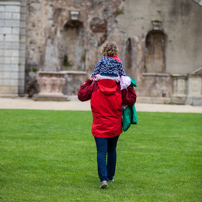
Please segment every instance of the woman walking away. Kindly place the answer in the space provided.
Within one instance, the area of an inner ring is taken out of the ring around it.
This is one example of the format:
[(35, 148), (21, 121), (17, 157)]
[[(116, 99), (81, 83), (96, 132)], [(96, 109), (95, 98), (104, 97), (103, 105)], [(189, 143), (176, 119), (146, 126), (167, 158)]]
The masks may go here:
[(106, 79), (102, 79), (94, 82), (91, 76), (80, 88), (78, 93), (78, 97), (80, 101), (86, 101), (91, 99), (91, 106), (93, 118), (92, 129), (92, 135), (94, 136), (97, 148), (97, 156), (98, 172), (99, 178), (101, 182), (100, 188), (105, 188), (108, 186), (108, 182), (113, 182), (115, 173), (116, 163), (116, 151), (117, 143), (119, 136), (122, 132), (122, 111), (121, 104), (132, 106), (136, 101), (136, 94), (133, 87), (129, 86), (128, 88), (121, 91), (120, 84), (115, 81), (107, 76)]

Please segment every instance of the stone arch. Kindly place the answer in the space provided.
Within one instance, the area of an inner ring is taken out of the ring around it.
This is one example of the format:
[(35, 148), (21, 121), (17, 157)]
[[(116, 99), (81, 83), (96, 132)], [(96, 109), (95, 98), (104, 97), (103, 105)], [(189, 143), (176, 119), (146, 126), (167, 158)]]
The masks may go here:
[(61, 52), (62, 58), (62, 62), (61, 60), (63, 70), (84, 70), (85, 68), (85, 52), (84, 31), (84, 27), (82, 22), (78, 20), (69, 20), (69, 21), (65, 23), (63, 28), (62, 35), (62, 48)]
[(165, 59), (165, 53), (166, 35), (160, 30), (152, 30), (146, 35), (145, 46), (146, 49), (145, 54), (145, 64), (144, 62), (145, 71), (148, 73), (162, 73), (166, 71), (166, 69), (165, 64), (166, 66)]

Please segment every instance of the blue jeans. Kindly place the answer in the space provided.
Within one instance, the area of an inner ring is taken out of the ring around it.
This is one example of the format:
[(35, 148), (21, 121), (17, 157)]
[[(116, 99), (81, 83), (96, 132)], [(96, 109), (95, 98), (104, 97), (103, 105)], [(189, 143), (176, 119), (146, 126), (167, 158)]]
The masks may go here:
[[(116, 149), (117, 143), (119, 136), (117, 136), (113, 138), (96, 138), (95, 136), (95, 140), (97, 148), (97, 155), (98, 173), (99, 177), (101, 181), (106, 180), (112, 180), (115, 174), (116, 162)], [(106, 162), (106, 158), (107, 156), (107, 160)]]

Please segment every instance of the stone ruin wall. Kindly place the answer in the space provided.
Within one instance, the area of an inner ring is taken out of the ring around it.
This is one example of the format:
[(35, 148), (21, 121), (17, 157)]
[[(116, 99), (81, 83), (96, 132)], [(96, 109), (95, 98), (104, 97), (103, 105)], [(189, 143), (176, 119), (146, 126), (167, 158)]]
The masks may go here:
[[(191, 85), (190, 79), (192, 74), (197, 68), (199, 73), (202, 66), (202, 59), (200, 55), (202, 55), (201, 42), (202, 44), (202, 21), (200, 20), (202, 17), (202, 7), (196, 4), (192, 1), (183, 0), (177, 1), (168, 1), (148, 0), (147, 2), (139, 0), (129, 0), (124, 4), (124, 8), (126, 15), (121, 15), (117, 16), (118, 26), (124, 33), (126, 41), (125, 46), (126, 51), (132, 52), (133, 57), (126, 58), (124, 68), (129, 72), (131, 71), (137, 81), (138, 88), (136, 89), (138, 93), (141, 102), (158, 103), (170, 103), (187, 104), (202, 103), (202, 98), (201, 83), (202, 85), (201, 79), (197, 79), (197, 93), (191, 92), (190, 89), (195, 89)], [(196, 102), (190, 102), (188, 97), (193, 97), (194, 94)], [(156, 25), (152, 23), (152, 19), (154, 23), (160, 23), (160, 30), (156, 29)], [(183, 82), (183, 94), (180, 88), (180, 82)], [(183, 77), (183, 81), (181, 81), (181, 77)]]
[[(67, 78), (67, 84), (64, 90), (64, 94), (76, 94), (80, 86), (83, 82), (92, 72), (96, 64), (101, 57), (100, 50), (103, 44), (108, 41), (112, 41), (116, 43), (120, 50), (120, 57), (122, 61), (127, 75), (131, 76), (137, 80), (138, 88), (136, 89), (138, 96), (149, 100), (139, 100), (147, 102), (172, 103), (171, 99), (172, 95), (176, 90), (172, 74), (188, 74), (202, 65), (198, 56), (201, 54), (197, 40), (202, 42), (202, 37), (198, 36), (202, 29), (198, 18), (201, 14), (200, 9), (192, 1), (182, 0), (177, 3), (173, 0), (172, 2), (162, 1), (151, 2), (152, 0), (145, 2), (138, 0), (111, 0), (107, 1), (101, 0), (89, 0), (85, 1), (79, 0), (60, 0), (56, 1), (52, 0), (28, 0), (27, 7), (27, 41), (26, 70), (27, 85), (37, 70), (56, 71), (87, 71), (86, 75), (79, 76), (69, 75)], [(149, 34), (153, 29), (151, 21), (155, 19), (162, 21), (159, 37), (164, 33), (164, 52), (160, 51), (161, 45), (159, 43), (158, 55), (152, 55), (147, 57), (146, 53), (150, 50), (147, 46), (153, 39), (155, 42), (155, 35), (149, 38)], [(79, 10), (79, 16), (78, 21), (71, 21), (70, 11)], [(148, 65), (152, 60), (158, 62), (149, 68)], [(191, 51), (195, 55), (195, 59), (187, 54)], [(188, 33), (186, 34), (187, 27), (189, 27)], [(189, 36), (194, 36), (190, 40)], [(154, 68), (159, 65), (159, 69)], [(155, 99), (160, 97), (160, 100)], [(156, 56), (157, 60), (154, 60)], [(158, 60), (160, 54), (160, 59)]]
[[(92, 1), (93, 0), (85, 1), (79, 0), (75, 1), (69, 0), (60, 0), (56, 1), (46, 0), (28, 0), (27, 33), (27, 59), (26, 64), (28, 69), (36, 68), (40, 70), (53, 70), (60, 71), (65, 69), (62, 63), (63, 63), (65, 51), (69, 46), (71, 47), (70, 54), (73, 50), (77, 53), (74, 55), (79, 55), (79, 49), (82, 49), (84, 55), (80, 55), (85, 59), (85, 67), (81, 67), (79, 60), (72, 63), (77, 62), (75, 66), (75, 64), (67, 66), (66, 69), (73, 70), (85, 70), (94, 69), (91, 67), (86, 68), (87, 64), (89, 67), (89, 61), (94, 66), (99, 58), (98, 54), (100, 46), (106, 41), (109, 33), (113, 27), (115, 16), (116, 11), (120, 9), (121, 5), (121, 0), (112, 0), (102, 4), (102, 0)], [(64, 29), (66, 25), (71, 24), (70, 15), (70, 10), (79, 10), (79, 20), (78, 20), (82, 27), (81, 34), (83, 36), (78, 36), (78, 43), (74, 43), (77, 30), (73, 28), (68, 31)], [(70, 38), (64, 33), (69, 32)], [(96, 57), (93, 57), (94, 53)], [(71, 64), (71, 58), (69, 60)]]
[[(78, 82), (76, 90), (68, 87), (66, 87), (66, 94), (76, 94), (79, 87), (83, 82), (91, 73), (93, 70), (95, 65), (101, 56), (100, 51), (100, 47), (108, 40), (113, 39), (114, 43), (118, 41), (118, 46), (122, 45), (121, 43), (124, 39), (117, 27), (115, 19), (119, 12), (121, 12), (123, 2), (119, 0), (101, 1), (103, 0), (91, 0), (85, 1), (79, 0), (75, 1), (69, 0), (60, 0), (56, 1), (46, 0), (29, 0), (27, 4), (27, 53), (26, 57), (27, 87), (25, 88), (29, 88), (30, 82), (36, 76), (36, 72), (40, 70), (51, 71), (87, 71), (87, 76), (73, 76), (69, 75), (69, 80), (71, 80), (74, 87)], [(78, 20), (71, 20), (70, 12), (78, 9), (79, 13)], [(68, 93), (67, 89), (71, 89), (73, 91)]]

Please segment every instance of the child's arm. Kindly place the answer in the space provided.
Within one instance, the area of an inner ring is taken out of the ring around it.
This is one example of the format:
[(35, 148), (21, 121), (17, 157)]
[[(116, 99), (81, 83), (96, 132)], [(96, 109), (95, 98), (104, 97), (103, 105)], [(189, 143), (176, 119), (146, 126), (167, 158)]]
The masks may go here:
[(97, 74), (101, 73), (100, 72), (100, 66), (102, 61), (102, 57), (97, 64), (92, 74), (92, 78)]
[(122, 76), (126, 76), (122, 63), (120, 63), (119, 68), (119, 76), (121, 77)]

